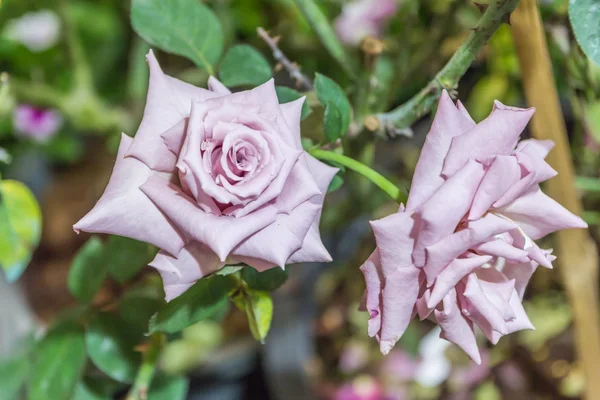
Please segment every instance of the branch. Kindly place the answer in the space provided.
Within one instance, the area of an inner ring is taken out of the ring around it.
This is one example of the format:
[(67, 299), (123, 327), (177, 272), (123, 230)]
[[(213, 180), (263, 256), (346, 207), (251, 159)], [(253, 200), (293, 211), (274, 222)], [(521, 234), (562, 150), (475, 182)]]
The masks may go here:
[[(546, 182), (547, 193), (572, 212), (581, 216), (583, 207), (578, 197), (574, 183), (575, 177), (566, 128), (556, 87), (544, 31), (536, 0), (523, 0), (514, 14), (513, 35), (519, 59), (526, 98), (529, 104), (537, 108), (531, 123), (531, 132), (536, 139), (552, 139), (557, 146), (547, 156), (548, 163), (559, 172), (558, 176)], [(561, 277), (567, 292), (574, 319), (574, 329), (577, 353), (586, 377), (585, 398), (589, 400), (600, 398), (600, 379), (598, 379), (600, 368), (600, 311), (598, 305), (598, 253), (594, 242), (587, 231), (582, 229), (561, 230), (555, 234)]]
[(135, 379), (134, 383), (129, 392), (125, 400), (147, 400), (148, 396), (148, 392), (154, 375), (158, 360), (164, 341), (164, 336), (161, 334), (153, 334), (150, 338), (150, 342), (148, 343), (148, 347), (144, 350), (142, 362)]
[(354, 68), (354, 62), (349, 57), (344, 48), (338, 39), (328, 20), (314, 1), (315, 0), (293, 0), (318, 36), (325, 47), (342, 68), (351, 78), (355, 78), (357, 75)]
[(308, 91), (313, 90), (313, 86), (311, 80), (303, 74), (297, 64), (290, 61), (278, 47), (279, 37), (271, 38), (268, 32), (261, 27), (257, 27), (257, 33), (272, 50), (274, 59), (284, 67), (292, 78), (296, 80), (297, 84), (304, 86)]
[(364, 176), (376, 185), (393, 199), (399, 203), (406, 203), (407, 199), (406, 193), (402, 192), (399, 188), (386, 178), (371, 168), (351, 158), (334, 152), (318, 149), (312, 149), (309, 153), (317, 159), (333, 162), (352, 170)]
[(486, 10), (476, 26), (453, 56), (436, 76), (418, 93), (409, 101), (391, 111), (377, 115), (382, 127), (389, 132), (405, 129), (429, 112), (439, 99), (443, 89), (448, 89), (452, 93), (458, 86), (459, 81), (468, 69), (483, 47), (502, 23), (507, 21), (510, 14), (516, 7), (520, 0), (495, 0)]

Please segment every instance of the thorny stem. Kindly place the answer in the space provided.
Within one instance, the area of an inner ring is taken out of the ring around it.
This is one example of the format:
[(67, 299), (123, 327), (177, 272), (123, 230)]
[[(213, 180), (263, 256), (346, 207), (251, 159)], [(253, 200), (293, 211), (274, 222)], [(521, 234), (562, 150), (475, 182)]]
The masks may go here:
[(144, 350), (142, 361), (133, 385), (127, 395), (126, 400), (146, 400), (148, 397), (148, 393), (155, 371), (160, 353), (165, 340), (164, 335), (160, 334), (153, 334), (150, 338), (148, 345)]
[(257, 28), (257, 33), (272, 50), (274, 59), (286, 69), (290, 75), (298, 84), (303, 86), (307, 90), (313, 90), (313, 86), (311, 80), (303, 74), (297, 64), (289, 60), (283, 52), (279, 49), (278, 45), (279, 37), (272, 38), (267, 31), (260, 27)]
[(349, 157), (330, 151), (318, 149), (314, 149), (310, 151), (311, 155), (318, 159), (326, 161), (331, 161), (354, 171), (364, 176), (380, 188), (394, 200), (400, 203), (406, 203), (407, 199), (406, 194), (399, 189), (396, 185), (380, 174), (369, 167)]
[[(514, 15), (512, 30), (521, 68), (524, 89), (528, 103), (538, 109), (532, 119), (532, 135), (538, 139), (552, 139), (557, 146), (548, 154), (547, 160), (551, 166), (559, 172), (558, 176), (548, 181), (546, 187), (548, 194), (572, 212), (581, 216), (583, 207), (577, 195), (574, 183), (574, 173), (566, 129), (554, 80), (551, 63), (540, 14), (535, 0), (522, 0)], [(577, 352), (586, 378), (585, 398), (591, 400), (600, 399), (600, 311), (598, 305), (598, 254), (595, 244), (585, 229), (567, 229), (555, 234), (561, 276), (568, 295), (573, 314)]]
[(443, 89), (454, 90), (458, 87), (458, 83), (470, 66), (483, 47), (502, 23), (506, 21), (511, 12), (516, 8), (519, 0), (495, 0), (486, 10), (476, 26), (449, 61), (427, 85), (409, 101), (386, 113), (378, 114), (381, 126), (391, 132), (407, 128), (420, 118), (428, 113), (440, 98)]
[(314, 0), (294, 0), (294, 2), (300, 10), (318, 36), (325, 47), (346, 73), (352, 78), (356, 78), (357, 74), (355, 70), (355, 65), (346, 52), (343, 46), (338, 39), (328, 20)]

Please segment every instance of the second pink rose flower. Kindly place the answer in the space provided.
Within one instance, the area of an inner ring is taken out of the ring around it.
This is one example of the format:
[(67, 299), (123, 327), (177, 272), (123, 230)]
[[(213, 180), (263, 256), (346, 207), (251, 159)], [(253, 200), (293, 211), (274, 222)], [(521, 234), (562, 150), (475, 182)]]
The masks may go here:
[(478, 364), (481, 360), (475, 337), (474, 325), (478, 326), (494, 345), (504, 335), (520, 330), (533, 328), (521, 303), (526, 285), (538, 265), (551, 269), (554, 258), (549, 250), (540, 249), (533, 241), (560, 229), (588, 227), (585, 223), (542, 192), (538, 184), (557, 174), (543, 159), (553, 147), (553, 142), (530, 139), (518, 143), (521, 134), (535, 110), (508, 107), (496, 101), (492, 114), (478, 125), (474, 122), (460, 102), (457, 107), (444, 91), (431, 129), (428, 134), (415, 171), (407, 205), (400, 208), (399, 212), (371, 223), (378, 247), (361, 268), (367, 284), (364, 307), (370, 314), (368, 333), (379, 340), (381, 350), (385, 355), (394, 346), (416, 314), (422, 319), (432, 318), (441, 326), (442, 337), (458, 345)]

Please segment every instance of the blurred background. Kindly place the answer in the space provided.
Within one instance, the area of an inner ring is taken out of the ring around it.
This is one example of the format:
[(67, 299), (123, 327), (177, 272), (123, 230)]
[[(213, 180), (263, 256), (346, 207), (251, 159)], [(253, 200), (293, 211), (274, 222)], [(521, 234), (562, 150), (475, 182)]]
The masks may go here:
[[(375, 246), (367, 221), (394, 212), (397, 206), (362, 177), (346, 172), (327, 199), (321, 223), (322, 234), (335, 262), (325, 265), (293, 265), (287, 283), (275, 293), (273, 325), (264, 345), (252, 340), (243, 313), (231, 308), (218, 319), (197, 323), (169, 342), (160, 359), (161, 370), (191, 378), (182, 386), (190, 399), (327, 399), (344, 400), (463, 399), (579, 399), (586, 383), (574, 352), (571, 310), (557, 272), (540, 268), (533, 278), (523, 303), (536, 329), (505, 337), (495, 347), (484, 347), (482, 366), (476, 366), (460, 350), (440, 339), (432, 323), (414, 321), (398, 345), (385, 359), (379, 352), (377, 342), (367, 337), (367, 314), (357, 311), (365, 285), (359, 267)], [(89, 236), (74, 234), (72, 227), (98, 200), (110, 175), (121, 131), (133, 135), (144, 107), (148, 76), (145, 55), (150, 47), (129, 26), (129, 0), (2, 0), (0, 10), (0, 156), (1, 177), (24, 182), (39, 201), (43, 218), (40, 244), (22, 277), (14, 284), (0, 281), (0, 357), (14, 361), (25, 357), (19, 350), (56, 320), (78, 310), (66, 284), (73, 257)], [(480, 10), (469, 0), (395, 0), (387, 12), (360, 26), (369, 9), (350, 10), (343, 0), (323, 0), (320, 4), (337, 29), (338, 36), (361, 63), (372, 62), (365, 36), (378, 37), (383, 50), (376, 65), (391, 83), (376, 95), (380, 112), (402, 103), (423, 87), (447, 61), (480, 17)], [(600, 68), (587, 60), (575, 43), (568, 19), (568, 0), (541, 0), (540, 5), (577, 174), (576, 184), (585, 204), (585, 218), (597, 242), (600, 230)], [(332, 78), (345, 87), (355, 106), (360, 94), (326, 52), (291, 0), (206, 0), (223, 25), (226, 45), (239, 42), (253, 44), (274, 65), (276, 84), (294, 87), (294, 81), (273, 62), (270, 49), (255, 32), (260, 26), (281, 37), (279, 47), (311, 77), (316, 70)], [(494, 98), (513, 106), (525, 106), (518, 63), (509, 26), (501, 26), (460, 83), (458, 96), (478, 122), (490, 112)], [(375, 137), (374, 133), (362, 128), (361, 112), (355, 108), (355, 122), (345, 143), (346, 153), (381, 172), (406, 190), (431, 120), (429, 116), (392, 138)], [(129, 282), (107, 279), (92, 302), (102, 308), (135, 285), (161, 286), (158, 274), (148, 267)], [(202, 87), (209, 76), (184, 58), (156, 52), (166, 73)], [(323, 110), (316, 106), (303, 123), (303, 136), (319, 139)], [(0, 369), (0, 381), (12, 379), (21, 371), (6, 362)], [(106, 378), (101, 384), (115, 387), (119, 397), (118, 383)], [(86, 397), (78, 390), (76, 399), (103, 399), (111, 396)], [(308, 93), (309, 106), (315, 104), (315, 94)], [(94, 378), (93, 370), (85, 378)]]

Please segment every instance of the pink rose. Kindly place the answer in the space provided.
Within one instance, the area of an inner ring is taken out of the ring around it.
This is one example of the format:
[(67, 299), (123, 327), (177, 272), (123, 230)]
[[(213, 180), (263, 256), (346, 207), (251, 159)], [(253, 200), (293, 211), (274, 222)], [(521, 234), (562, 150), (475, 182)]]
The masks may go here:
[(460, 102), (456, 108), (445, 91), (416, 168), (406, 209), (402, 205), (399, 212), (371, 223), (378, 247), (361, 268), (367, 284), (365, 307), (370, 314), (369, 334), (378, 338), (383, 354), (390, 351), (416, 313), (423, 319), (432, 316), (442, 329), (441, 337), (458, 345), (477, 363), (481, 361), (472, 325), (477, 324), (494, 345), (504, 335), (520, 330), (533, 328), (521, 304), (524, 291), (530, 277), (539, 265), (550, 268), (554, 258), (549, 250), (540, 249), (534, 241), (552, 232), (567, 228), (586, 228), (587, 224), (540, 191), (539, 183), (557, 174), (543, 159), (554, 145), (551, 141), (529, 140), (516, 143), (535, 110), (508, 107), (496, 102), (490, 117), (476, 125)]
[(344, 43), (352, 45), (358, 45), (361, 40), (367, 36), (380, 36), (382, 32), (385, 21), (396, 13), (397, 7), (396, 0), (355, 0), (344, 5), (342, 12), (335, 20), (335, 29), (337, 34)]
[(300, 140), (300, 116), (304, 99), (279, 105), (272, 80), (254, 89), (233, 94), (212, 76), (208, 84), (210, 90), (201, 89), (164, 75), (151, 51), (147, 57), (150, 67), (150, 85), (143, 119), (134, 139), (123, 133), (115, 167), (106, 190), (94, 208), (73, 227), (76, 231), (99, 232), (121, 235), (150, 243), (162, 249), (150, 265), (158, 269), (162, 276), (167, 300), (177, 297), (202, 277), (221, 268), (226, 263), (245, 263), (259, 270), (300, 262), (332, 261), (321, 240), (318, 226), (324, 196), (336, 170), (318, 161), (303, 151)]
[(20, 105), (14, 110), (13, 117), (13, 124), (16, 131), (20, 136), (30, 138), (40, 142), (45, 142), (51, 139), (59, 130), (63, 123), (63, 118), (57, 111), (50, 109), (42, 109), (27, 105)]

